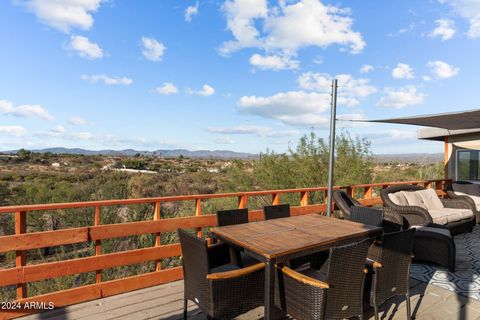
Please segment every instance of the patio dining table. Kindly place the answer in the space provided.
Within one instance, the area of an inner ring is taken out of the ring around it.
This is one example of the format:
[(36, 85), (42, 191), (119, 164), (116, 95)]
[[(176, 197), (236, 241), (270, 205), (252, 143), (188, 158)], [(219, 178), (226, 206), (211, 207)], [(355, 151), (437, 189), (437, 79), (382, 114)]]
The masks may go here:
[(243, 248), (247, 254), (265, 263), (265, 312), (264, 319), (268, 320), (273, 319), (275, 308), (274, 304), (275, 272), (275, 265), (299, 257), (326, 250), (330, 248), (378, 236), (382, 233), (382, 228), (366, 225), (344, 220), (327, 217), (319, 214), (309, 214), (271, 220), (253, 222), (244, 224), (217, 227), (211, 230), (219, 240)]

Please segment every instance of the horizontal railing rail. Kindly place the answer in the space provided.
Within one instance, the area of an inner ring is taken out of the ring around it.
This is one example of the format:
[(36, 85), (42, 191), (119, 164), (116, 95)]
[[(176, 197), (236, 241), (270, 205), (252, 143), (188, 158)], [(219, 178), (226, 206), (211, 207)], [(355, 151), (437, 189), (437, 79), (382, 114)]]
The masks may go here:
[[(210, 199), (235, 198), (239, 209), (248, 207), (249, 198), (261, 196), (271, 196), (271, 204), (281, 203), (281, 195), (298, 193), (299, 205), (291, 208), (292, 215), (297, 215), (326, 212), (327, 207), (326, 203), (311, 203), (310, 192), (324, 192), (322, 199), (326, 199), (326, 187), (309, 188), (240, 192), (228, 193), (113, 200), (47, 204), (40, 204), (0, 207), (0, 214), (15, 214), (15, 234), (0, 236), (0, 253), (15, 252), (15, 267), (0, 269), (0, 287), (15, 285), (17, 297), (16, 301), (21, 303), (36, 302), (54, 303), (55, 307), (60, 307), (122, 293), (181, 279), (183, 275), (181, 266), (162, 269), (162, 259), (173, 258), (182, 255), (179, 243), (161, 244), (161, 235), (166, 232), (174, 232), (179, 228), (196, 229), (200, 235), (203, 228), (213, 227), (216, 223), (215, 214), (202, 212), (202, 201)], [(93, 225), (66, 229), (36, 232), (27, 232), (27, 213), (32, 213), (76, 208), (92, 208)], [(366, 206), (381, 205), (381, 201), (376, 190), (399, 184), (414, 184), (433, 188), (442, 196), (445, 185), (451, 180), (422, 180), (416, 181), (392, 182), (346, 186), (337, 186), (333, 189), (343, 189), (353, 196), (357, 194), (363, 196), (358, 200)], [(75, 244), (80, 243), (93, 243), (94, 255), (66, 260), (28, 264), (26, 254), (28, 250)], [(95, 283), (35, 296), (27, 296), (27, 283), (83, 273), (96, 272)], [(106, 207), (134, 205), (137, 204), (149, 204), (153, 206), (153, 219), (149, 220), (111, 224), (101, 224), (102, 209)], [(102, 240), (140, 235), (153, 234), (155, 238), (154, 245), (150, 247), (111, 253), (102, 253)], [(102, 270), (148, 262), (154, 261), (156, 266), (154, 271), (124, 278), (106, 281), (102, 281)], [(161, 218), (161, 203), (181, 201), (196, 201), (190, 217)], [(39, 311), (23, 308), (19, 310), (0, 310), (0, 318), (8, 319)], [(249, 210), (249, 221), (263, 220), (263, 210)]]

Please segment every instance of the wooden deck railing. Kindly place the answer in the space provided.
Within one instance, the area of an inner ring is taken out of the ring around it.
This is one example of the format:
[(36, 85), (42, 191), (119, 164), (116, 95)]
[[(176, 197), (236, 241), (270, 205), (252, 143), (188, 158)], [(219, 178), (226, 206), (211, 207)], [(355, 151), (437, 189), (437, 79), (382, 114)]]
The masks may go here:
[[(37, 302), (53, 303), (56, 308), (81, 302), (100, 298), (181, 279), (182, 275), (182, 267), (175, 267), (162, 269), (161, 260), (181, 255), (180, 244), (161, 244), (161, 233), (175, 231), (179, 228), (195, 229), (200, 234), (203, 227), (210, 227), (216, 224), (215, 214), (202, 212), (202, 201), (217, 198), (237, 198), (239, 208), (247, 208), (249, 198), (261, 196), (271, 196), (273, 204), (281, 203), (282, 194), (298, 194), (300, 205), (291, 207), (291, 215), (297, 215), (326, 212), (326, 203), (312, 203), (309, 194), (316, 192), (326, 193), (327, 187), (310, 188), (200, 195), (176, 196), (149, 198), (33, 205), (0, 207), (0, 214), (14, 213), (15, 217), (15, 235), (0, 236), (0, 253), (15, 251), (15, 268), (0, 269), (0, 287), (16, 285), (17, 301), (22, 303)], [(90, 226), (39, 232), (27, 232), (27, 213), (37, 213), (54, 210), (91, 207), (94, 224)], [(27, 250), (81, 243), (92, 242), (95, 249), (95, 254), (87, 257), (39, 264), (27, 264), (26, 254)], [(95, 283), (36, 296), (28, 296), (27, 283), (88, 272), (96, 272)], [(415, 184), (433, 188), (440, 194), (449, 180), (423, 180), (421, 181), (393, 182), (335, 187), (335, 189), (344, 189), (352, 195), (364, 195), (360, 200), (364, 205), (371, 206), (382, 203), (375, 190), (398, 184)], [(153, 220), (112, 224), (101, 224), (102, 208), (122, 205), (151, 204), (153, 208)], [(145, 234), (155, 234), (154, 247), (112, 253), (102, 254), (102, 240)], [(102, 270), (110, 268), (134, 264), (155, 261), (156, 266), (155, 271), (110, 281), (102, 281)], [(195, 210), (190, 217), (161, 219), (161, 203), (177, 201), (195, 201)], [(8, 319), (37, 311), (30, 309), (20, 310), (0, 310), (0, 318)], [(251, 221), (263, 219), (262, 210), (251, 210), (248, 215)]]

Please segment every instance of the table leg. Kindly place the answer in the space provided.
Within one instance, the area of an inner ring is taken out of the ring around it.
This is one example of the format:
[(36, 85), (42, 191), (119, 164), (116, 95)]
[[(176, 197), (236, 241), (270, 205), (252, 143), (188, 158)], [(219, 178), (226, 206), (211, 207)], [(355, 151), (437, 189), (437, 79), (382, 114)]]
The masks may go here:
[(274, 287), (275, 281), (275, 260), (271, 259), (266, 261), (265, 272), (265, 305), (264, 320), (270, 320), (274, 318), (275, 310), (274, 300), (275, 294), (275, 285)]

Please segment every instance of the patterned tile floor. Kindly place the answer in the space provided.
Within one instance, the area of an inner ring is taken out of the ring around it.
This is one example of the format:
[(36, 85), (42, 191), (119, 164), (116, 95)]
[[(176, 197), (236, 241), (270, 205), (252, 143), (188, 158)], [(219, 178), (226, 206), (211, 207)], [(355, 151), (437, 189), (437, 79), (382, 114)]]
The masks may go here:
[(467, 297), (480, 301), (480, 225), (476, 225), (472, 233), (467, 233), (455, 236), (454, 240), (456, 245), (456, 271), (453, 273), (444, 268), (435, 265), (413, 264), (411, 271), (411, 277), (418, 280), (437, 286)]

